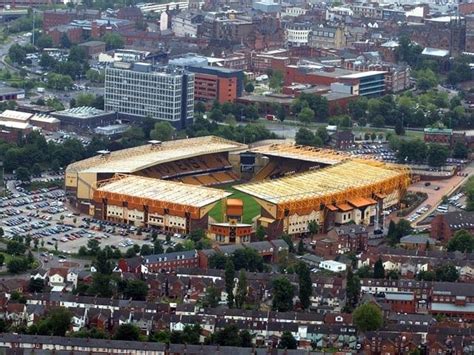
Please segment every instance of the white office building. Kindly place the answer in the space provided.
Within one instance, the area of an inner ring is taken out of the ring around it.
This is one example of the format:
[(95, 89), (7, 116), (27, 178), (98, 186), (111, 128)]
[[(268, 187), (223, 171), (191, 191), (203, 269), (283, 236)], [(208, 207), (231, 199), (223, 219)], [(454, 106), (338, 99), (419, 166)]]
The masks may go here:
[(122, 119), (129, 119), (150, 117), (157, 120), (167, 121), (175, 127), (181, 129), (192, 123), (194, 111), (194, 74), (175, 67), (155, 67), (148, 63), (131, 63), (117, 62), (105, 70), (105, 88), (104, 103), (106, 111), (116, 111)]

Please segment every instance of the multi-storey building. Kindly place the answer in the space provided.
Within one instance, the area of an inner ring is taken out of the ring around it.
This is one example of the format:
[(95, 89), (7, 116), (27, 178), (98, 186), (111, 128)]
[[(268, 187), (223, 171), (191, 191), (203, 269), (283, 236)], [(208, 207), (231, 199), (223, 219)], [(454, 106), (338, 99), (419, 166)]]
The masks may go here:
[(287, 46), (289, 47), (308, 46), (310, 36), (312, 29), (311, 24), (307, 23), (292, 23), (287, 26), (285, 30), (285, 41)]
[[(465, 51), (470, 53), (474, 53), (474, 14), (473, 14), (466, 16), (465, 21), (466, 19), (466, 32), (465, 47)], [(474, 6), (474, 3), (470, 4)]]
[(308, 46), (315, 48), (326, 48), (337, 49), (344, 48), (347, 43), (347, 39), (344, 27), (317, 27), (319, 28), (314, 28), (310, 35)]
[(121, 117), (138, 118), (150, 117), (154, 119), (166, 121), (178, 128), (183, 128), (193, 121), (194, 101), (194, 74), (183, 69), (172, 67), (155, 67), (147, 63), (128, 63), (118, 62), (106, 69), (105, 78), (105, 111), (117, 111)]

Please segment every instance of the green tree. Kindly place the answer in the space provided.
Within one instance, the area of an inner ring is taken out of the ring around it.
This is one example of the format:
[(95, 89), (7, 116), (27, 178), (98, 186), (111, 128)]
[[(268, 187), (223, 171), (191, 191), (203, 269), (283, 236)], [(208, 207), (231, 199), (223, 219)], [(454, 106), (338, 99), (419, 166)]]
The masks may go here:
[(347, 273), (346, 296), (346, 300), (347, 298), (346, 304), (348, 309), (351, 310), (357, 305), (359, 298), (361, 285), (360, 284), (360, 280), (358, 276), (353, 273), (351, 268), (349, 268)]
[(20, 167), (16, 170), (15, 175), (16, 179), (22, 182), (30, 182), (31, 178), (29, 170), (25, 167)]
[(293, 337), (292, 333), (288, 331), (285, 331), (283, 332), (278, 345), (278, 348), (283, 349), (297, 349), (297, 340)]
[(233, 263), (231, 259), (226, 260), (225, 271), (225, 287), (227, 294), (227, 303), (230, 309), (231, 308), (232, 308), (234, 304), (234, 296), (233, 292), (234, 288), (235, 268)]
[(263, 241), (265, 239), (266, 233), (265, 228), (263, 226), (259, 225), (257, 228), (255, 233), (256, 237), (259, 241)]
[(164, 122), (157, 122), (154, 127), (154, 129), (150, 131), (150, 138), (156, 140), (163, 141), (167, 141), (172, 139), (174, 133), (174, 129), (169, 122), (168, 122), (162, 121)]
[(7, 246), (6, 250), (9, 255), (15, 255), (19, 256), (23, 255), (26, 251), (26, 246), (22, 243), (19, 241), (15, 240), (11, 240), (7, 242)]
[(439, 167), (444, 166), (449, 155), (449, 149), (445, 146), (438, 144), (430, 144), (428, 149), (428, 153), (427, 160), (428, 158), (428, 163), (430, 166)]
[(48, 70), (54, 67), (57, 63), (57, 61), (52, 57), (46, 53), (42, 53), (42, 54), (39, 61), (39, 65), (43, 68)]
[(116, 331), (113, 337), (114, 341), (115, 340), (137, 341), (140, 340), (140, 331), (138, 327), (132, 324), (127, 324), (127, 323), (119, 326)]
[(303, 255), (306, 251), (306, 249), (304, 245), (303, 239), (300, 239), (298, 243), (297, 252), (298, 255)]
[(283, 277), (278, 277), (272, 281), (273, 295), (272, 309), (281, 312), (286, 312), (292, 310), (293, 308), (294, 287), (287, 278)]
[(235, 304), (238, 309), (242, 308), (246, 301), (247, 297), (247, 280), (245, 270), (241, 269), (243, 270), (240, 270), (237, 288), (235, 298)]
[(314, 121), (315, 116), (315, 112), (310, 108), (308, 107), (304, 107), (300, 112), (298, 115), (298, 120), (303, 123), (306, 124), (308, 124)]
[(469, 151), (465, 143), (461, 142), (456, 142), (453, 149), (453, 157), (457, 159), (466, 159), (468, 155)]
[(86, 79), (93, 83), (103, 83), (105, 79), (105, 75), (98, 70), (94, 69), (90, 69), (86, 71)]
[(123, 48), (124, 46), (124, 41), (121, 35), (115, 32), (107, 32), (102, 38), (102, 39), (106, 44), (106, 49), (109, 50)]
[(61, 47), (66, 48), (70, 48), (72, 44), (70, 40), (68, 35), (65, 33), (62, 34), (60, 41)]
[(251, 272), (262, 272), (264, 263), (263, 258), (256, 250), (248, 248), (239, 249), (234, 252), (232, 256), (232, 259), (236, 270), (244, 269)]
[(40, 48), (40, 49), (49, 48), (53, 47), (53, 41), (51, 36), (44, 34), (43, 33), (36, 41), (36, 46)]
[(454, 282), (458, 280), (459, 278), (459, 273), (454, 265), (450, 263), (446, 263), (446, 264), (439, 265), (439, 266), (435, 268), (434, 273), (435, 271), (435, 276), (437, 281)]
[(277, 70), (273, 70), (270, 76), (269, 87), (277, 91), (279, 91), (280, 90), (283, 83), (283, 74), (281, 71)]
[(206, 105), (201, 101), (197, 101), (199, 102), (196, 102), (194, 111), (202, 114), (206, 112)]
[(15, 274), (23, 272), (29, 269), (29, 263), (26, 257), (13, 257), (8, 261), (7, 266), (8, 273), (9, 272)]
[(307, 265), (303, 262), (299, 262), (296, 268), (298, 276), (299, 284), (299, 298), (303, 309), (307, 309), (311, 305), (312, 285), (310, 271)]
[(296, 134), (295, 136), (295, 140), (296, 144), (301, 145), (320, 147), (324, 144), (323, 143), (319, 136), (314, 135), (313, 132), (305, 128), (300, 128)]
[(313, 220), (308, 223), (308, 230), (311, 235), (315, 235), (319, 233), (319, 227), (318, 223), (314, 220)]
[(204, 295), (203, 302), (203, 306), (206, 307), (213, 308), (217, 307), (221, 298), (220, 299), (220, 294), (219, 290), (215, 287), (211, 286), (206, 289), (205, 297)]
[(5, 259), (5, 258), (4, 254), (0, 254), (0, 267), (3, 266)]
[(148, 286), (145, 281), (139, 280), (129, 280), (124, 291), (124, 296), (129, 299), (137, 300), (142, 301), (146, 300), (146, 299), (148, 292)]
[(245, 91), (248, 93), (252, 93), (254, 90), (255, 89), (253, 84), (250, 82), (246, 84), (245, 87)]
[(40, 176), (42, 172), (42, 168), (41, 167), (38, 163), (35, 163), (32, 167), (31, 174), (34, 176)]
[(454, 235), (448, 242), (447, 247), (448, 251), (459, 251), (468, 253), (472, 253), (474, 249), (474, 236), (466, 230), (458, 230)]
[(385, 272), (382, 260), (380, 258), (375, 262), (374, 267), (373, 277), (377, 279), (381, 279), (385, 278)]
[(361, 332), (372, 331), (378, 330), (382, 327), (383, 323), (383, 318), (382, 313), (379, 307), (372, 303), (367, 303), (360, 306), (354, 310), (353, 317), (353, 321), (356, 326)]

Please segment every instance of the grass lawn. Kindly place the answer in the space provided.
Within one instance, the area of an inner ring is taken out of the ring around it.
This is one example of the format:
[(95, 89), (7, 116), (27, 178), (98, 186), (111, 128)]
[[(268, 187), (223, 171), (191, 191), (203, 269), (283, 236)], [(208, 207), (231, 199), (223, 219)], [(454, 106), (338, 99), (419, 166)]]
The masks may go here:
[[(244, 208), (243, 223), (252, 223), (252, 219), (256, 216), (260, 214), (260, 207), (254, 199), (250, 196), (246, 194), (236, 190), (231, 186), (228, 185), (221, 188), (233, 194), (228, 198), (234, 198), (241, 199), (244, 204)], [(219, 201), (210, 212), (208, 215), (218, 222), (223, 222), (223, 210), (222, 201)]]
[(4, 265), (8, 265), (6, 264), (11, 260), (13, 256), (9, 254), (1, 252), (3, 253), (1, 253), (4, 257)]

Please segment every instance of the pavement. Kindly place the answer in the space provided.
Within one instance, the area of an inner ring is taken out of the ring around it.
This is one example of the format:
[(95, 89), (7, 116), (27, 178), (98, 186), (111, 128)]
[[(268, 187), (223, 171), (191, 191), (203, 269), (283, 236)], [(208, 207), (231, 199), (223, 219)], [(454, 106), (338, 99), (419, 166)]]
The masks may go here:
[[(417, 227), (420, 223), (436, 210), (436, 209), (441, 203), (444, 196), (448, 197), (463, 185), (474, 172), (474, 163), (470, 163), (466, 168), (462, 170), (463, 173), (467, 173), (467, 176), (461, 176), (455, 175), (449, 179), (439, 180), (432, 180), (430, 186), (425, 186), (425, 181), (421, 181), (414, 184), (409, 187), (408, 191), (413, 192), (425, 192), (429, 197), (422, 204), (431, 206), (427, 211), (418, 218), (418, 220), (412, 223), (412, 227)], [(438, 186), (440, 190), (434, 190)]]

